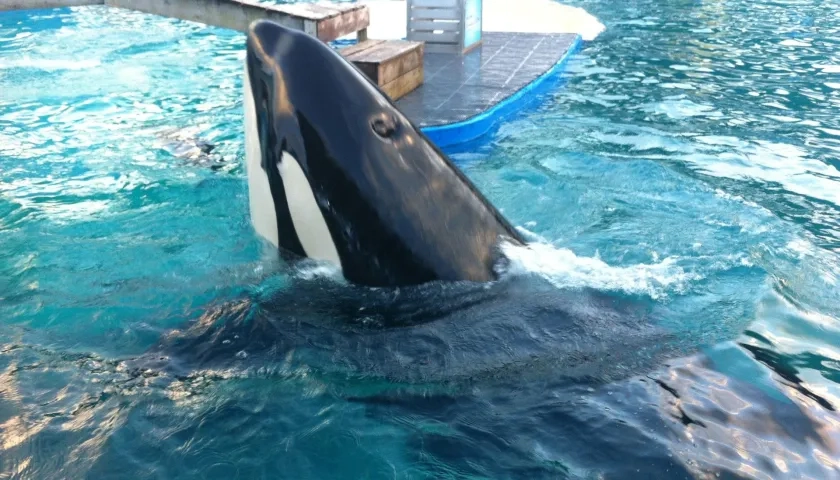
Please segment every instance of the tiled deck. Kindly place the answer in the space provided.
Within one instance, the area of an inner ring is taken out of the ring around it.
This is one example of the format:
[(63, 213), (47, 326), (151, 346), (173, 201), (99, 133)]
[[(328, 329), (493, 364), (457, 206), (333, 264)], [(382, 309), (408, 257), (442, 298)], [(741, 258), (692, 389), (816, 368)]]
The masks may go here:
[(462, 122), (487, 111), (536, 80), (540, 76), (554, 67), (575, 44), (577, 36), (572, 34), (508, 33), (484, 32), (482, 45), (463, 56), (447, 53), (436, 53), (426, 52), (424, 56), (424, 84), (415, 90), (397, 101), (397, 106), (420, 127), (433, 127)]

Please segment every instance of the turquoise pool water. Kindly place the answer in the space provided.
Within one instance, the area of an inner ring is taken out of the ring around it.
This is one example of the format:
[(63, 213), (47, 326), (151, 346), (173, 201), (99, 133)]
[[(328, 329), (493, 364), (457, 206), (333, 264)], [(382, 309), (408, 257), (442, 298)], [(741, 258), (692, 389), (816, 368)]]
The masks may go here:
[[(704, 478), (838, 478), (840, 451), (840, 172), (840, 19), (838, 2), (616, 2), (574, 1), (601, 19), (608, 30), (570, 62), (565, 85), (479, 142), (449, 150), (455, 160), (505, 214), (537, 242), (532, 250), (512, 250), (513, 277), (487, 292), (420, 292), (439, 304), (477, 297), (477, 306), (420, 326), (385, 328), (365, 314), (330, 317), (329, 300), (359, 293), (335, 283), (315, 265), (292, 271), (263, 257), (248, 223), (242, 156), (240, 80), (244, 38), (232, 32), (102, 7), (0, 14), (0, 478)], [(147, 356), (169, 330), (189, 325), (196, 332), (169, 346), (178, 368), (143, 361), (138, 373), (131, 359)], [(214, 152), (196, 159), (180, 155), (197, 139), (216, 144)], [(172, 129), (186, 139), (173, 144)]]

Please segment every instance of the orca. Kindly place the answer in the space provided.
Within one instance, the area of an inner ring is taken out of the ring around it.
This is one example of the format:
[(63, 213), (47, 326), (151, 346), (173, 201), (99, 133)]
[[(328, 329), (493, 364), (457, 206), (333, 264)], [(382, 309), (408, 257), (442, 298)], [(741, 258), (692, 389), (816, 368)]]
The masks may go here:
[(335, 49), (311, 35), (268, 20), (256, 20), (247, 31), (244, 88), (245, 159), (248, 182), (251, 222), (256, 232), (286, 259), (306, 258), (333, 263), (350, 283), (372, 287), (399, 287), (437, 281), (486, 282), (496, 280), (505, 260), (500, 248), (503, 241), (522, 246), (524, 239), (451, 160), (416, 127), (381, 89)]

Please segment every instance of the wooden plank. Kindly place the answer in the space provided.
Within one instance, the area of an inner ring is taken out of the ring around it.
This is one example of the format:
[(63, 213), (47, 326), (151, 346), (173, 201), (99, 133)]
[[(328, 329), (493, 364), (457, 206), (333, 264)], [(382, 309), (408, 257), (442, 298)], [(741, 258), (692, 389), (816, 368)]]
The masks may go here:
[(387, 40), (376, 45), (375, 48), (366, 49), (353, 55), (349, 60), (369, 63), (381, 63), (408, 53), (418, 49), (422, 48), (422, 43), (402, 40)]
[(343, 14), (358, 10), (367, 9), (361, 4), (336, 3), (328, 2), (316, 2), (312, 3), (304, 3), (280, 4), (271, 6), (276, 10), (305, 19), (319, 21), (328, 19)]
[(276, 9), (281, 12), (297, 17), (308, 20), (320, 21), (326, 19), (336, 16), (342, 12), (336, 8), (331, 8), (327, 6), (309, 3), (296, 3), (294, 4), (282, 4), (276, 5)]
[(391, 60), (380, 63), (378, 74), (378, 79), (379, 83), (384, 85), (414, 70), (423, 66), (423, 54), (424, 56), (423, 44), (418, 42), (417, 46), (409, 50), (405, 51), (395, 58)]
[(419, 87), (424, 82), (424, 72), (422, 64), (419, 67), (380, 87), (392, 100), (396, 100), (404, 96)]
[(392, 81), (402, 75), (421, 66), (423, 61), (423, 44), (419, 42), (413, 42), (398, 40), (390, 40), (379, 44), (373, 47), (352, 54), (345, 57), (352, 62), (378, 85), (382, 85)]
[(365, 50), (373, 47), (385, 41), (386, 40), (365, 40), (357, 43), (340, 49), (339, 52), (346, 58), (354, 54)]
[(317, 28), (317, 36), (321, 41), (330, 42), (348, 34), (366, 31), (370, 24), (370, 13), (368, 7), (364, 7), (346, 11), (327, 19), (319, 21)]

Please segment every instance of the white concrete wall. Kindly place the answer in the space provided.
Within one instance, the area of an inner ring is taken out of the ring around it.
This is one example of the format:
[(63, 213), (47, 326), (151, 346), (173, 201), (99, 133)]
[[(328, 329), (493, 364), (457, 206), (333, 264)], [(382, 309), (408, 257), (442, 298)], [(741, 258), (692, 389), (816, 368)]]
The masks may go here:
[[(605, 30), (605, 26), (595, 17), (582, 8), (569, 6), (553, 0), (483, 0), (483, 31), (494, 32), (574, 33), (579, 34), (584, 40), (591, 41)], [(406, 34), (406, 2), (402, 0), (364, 0), (370, 9), (371, 25), (368, 30), (369, 38), (387, 39), (392, 38), (403, 38)]]

